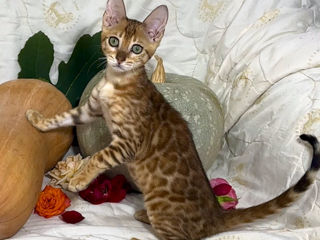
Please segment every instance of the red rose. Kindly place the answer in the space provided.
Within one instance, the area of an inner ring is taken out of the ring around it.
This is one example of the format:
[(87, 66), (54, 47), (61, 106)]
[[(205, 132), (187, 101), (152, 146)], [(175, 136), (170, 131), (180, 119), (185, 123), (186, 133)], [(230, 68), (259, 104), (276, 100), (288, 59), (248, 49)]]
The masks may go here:
[(122, 201), (125, 197), (128, 190), (128, 184), (124, 176), (122, 175), (118, 175), (111, 179), (111, 188), (109, 188), (109, 194), (107, 200), (109, 202), (118, 202)]
[(125, 198), (128, 189), (128, 185), (126, 180), (124, 176), (122, 175), (118, 175), (111, 179), (111, 180), (106, 177), (107, 176), (103, 174), (99, 176), (90, 184), (88, 188), (84, 190), (79, 192), (79, 195), (85, 200), (93, 204), (100, 204), (104, 202), (119, 202)]

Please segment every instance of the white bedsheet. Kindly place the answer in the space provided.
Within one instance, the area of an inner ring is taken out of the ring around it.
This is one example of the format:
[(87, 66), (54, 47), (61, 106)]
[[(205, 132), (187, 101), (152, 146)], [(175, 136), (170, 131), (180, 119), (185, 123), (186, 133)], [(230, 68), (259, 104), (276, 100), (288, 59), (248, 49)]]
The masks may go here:
[[(42, 240), (51, 240), (60, 239), (71, 240), (75, 239), (80, 240), (97, 240), (101, 239), (116, 240), (127, 240), (133, 237), (145, 240), (155, 240), (155, 237), (150, 226), (137, 221), (133, 217), (134, 212), (142, 208), (143, 206), (141, 194), (130, 194), (120, 203), (104, 203), (100, 205), (93, 205), (81, 199), (77, 194), (66, 192), (71, 200), (71, 206), (67, 210), (78, 210), (85, 218), (83, 221), (74, 225), (65, 223), (57, 217), (53, 217), (49, 219), (45, 219), (33, 213), (28, 221), (16, 235), (9, 239)], [(283, 213), (278, 220), (278, 216), (272, 217), (254, 224), (250, 224), (250, 227), (242, 227), (241, 230), (219, 234), (206, 239), (211, 240), (299, 240), (305, 239), (318, 240), (320, 228), (316, 226), (312, 227), (305, 227), (302, 219), (294, 224), (299, 224), (299, 228), (294, 227), (287, 221), (283, 221), (283, 216), (289, 213)], [(45, 177), (43, 187), (49, 180)]]
[[(130, 194), (120, 203), (106, 203), (99, 205), (93, 205), (86, 202), (73, 193), (67, 193), (72, 201), (72, 206), (67, 209), (74, 209), (81, 212), (86, 217), (83, 221), (75, 225), (63, 223), (57, 216), (49, 219), (45, 219), (33, 213), (24, 227), (11, 239), (40, 240), (51, 240), (60, 239), (69, 240), (73, 239), (82, 240), (99, 240), (103, 239), (114, 240), (127, 240), (133, 237), (145, 240), (153, 240), (157, 239), (153, 234), (150, 226), (137, 221), (133, 217), (134, 211), (142, 208), (142, 199), (140, 194)], [(267, 220), (259, 224), (255, 223), (246, 228), (243, 227), (242, 230), (219, 234), (206, 239), (211, 240), (303, 240), (301, 239), (319, 240), (320, 227), (311, 227), (296, 229), (291, 228), (286, 224), (280, 224), (273, 220)]]
[[(204, 82), (216, 93), (224, 109), (225, 121), (225, 142), (217, 160), (213, 164), (208, 173), (209, 177), (224, 177), (230, 181), (240, 197), (239, 207), (245, 207), (265, 201), (277, 195), (297, 181), (310, 164), (310, 149), (296, 140), (301, 132), (313, 133), (320, 136), (320, 1), (314, 0), (197, 0), (190, 1), (180, 0), (125, 0), (128, 16), (141, 20), (155, 7), (160, 4), (165, 4), (169, 7), (170, 17), (164, 38), (157, 52), (164, 60), (166, 71), (195, 77)], [(100, 30), (100, 23), (106, 0), (89, 1), (85, 0), (8, 0), (0, 2), (0, 83), (16, 78), (19, 71), (17, 56), (28, 37), (41, 30), (48, 35), (55, 47), (55, 60), (50, 75), (53, 82), (57, 79), (57, 65), (62, 61), (68, 60), (77, 39), (85, 33), (92, 34)], [(141, 195), (130, 195), (120, 204), (104, 204), (97, 206), (88, 204), (73, 194), (69, 194), (72, 199), (72, 208), (80, 212), (87, 218), (82, 222), (75, 225), (65, 224), (57, 218), (45, 219), (33, 214), (26, 224), (12, 239), (127, 239), (134, 237), (145, 239), (155, 239), (148, 226), (134, 220), (132, 216), (134, 210), (142, 208)], [(242, 228), (238, 231), (225, 233), (209, 238), (218, 240), (297, 239), (320, 240), (319, 177), (311, 189), (300, 201), (278, 215)], [(154, 63), (148, 65), (151, 69)]]

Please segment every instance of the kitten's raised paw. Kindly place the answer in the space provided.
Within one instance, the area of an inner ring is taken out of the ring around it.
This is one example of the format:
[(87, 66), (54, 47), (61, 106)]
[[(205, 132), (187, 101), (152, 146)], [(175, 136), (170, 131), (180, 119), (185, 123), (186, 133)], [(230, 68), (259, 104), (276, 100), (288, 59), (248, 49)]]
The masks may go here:
[(35, 110), (30, 109), (26, 111), (26, 117), (31, 124), (36, 128), (42, 131), (44, 131), (44, 129), (45, 128), (41, 127), (41, 120), (43, 120), (43, 116), (39, 112)]
[(43, 118), (42, 114), (37, 111), (32, 109), (28, 109), (26, 112), (26, 116), (29, 122), (35, 127), (37, 127), (37, 125)]
[(69, 183), (68, 186), (68, 190), (73, 192), (77, 192), (81, 191), (85, 189), (89, 183), (86, 179), (80, 176), (72, 178)]

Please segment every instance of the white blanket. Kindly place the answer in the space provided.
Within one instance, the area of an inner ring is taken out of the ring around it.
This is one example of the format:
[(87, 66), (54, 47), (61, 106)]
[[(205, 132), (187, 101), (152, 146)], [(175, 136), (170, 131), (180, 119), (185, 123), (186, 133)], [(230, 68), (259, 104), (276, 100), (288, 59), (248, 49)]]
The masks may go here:
[[(169, 7), (170, 16), (165, 36), (157, 52), (164, 60), (166, 71), (195, 77), (204, 82), (216, 93), (224, 109), (225, 121), (225, 142), (217, 160), (213, 164), (208, 173), (209, 177), (223, 177), (230, 181), (237, 192), (240, 199), (239, 207), (246, 207), (266, 201), (282, 192), (297, 181), (309, 166), (310, 160), (310, 148), (297, 141), (298, 135), (303, 132), (320, 135), (320, 67), (320, 0), (195, 0), (191, 1), (179, 0), (125, 0), (128, 16), (142, 20), (156, 5), (165, 4)], [(68, 59), (78, 38), (86, 33), (92, 34), (100, 30), (101, 18), (106, 2), (102, 0), (89, 1), (85, 0), (8, 0), (0, 2), (0, 68), (1, 82), (16, 78), (19, 71), (17, 56), (28, 37), (40, 30), (47, 34), (54, 45), (55, 59), (50, 75), (53, 82), (57, 81), (57, 64)], [(120, 204), (91, 205), (83, 201), (76, 194), (69, 194), (72, 199), (72, 209), (79, 211), (87, 218), (77, 225), (67, 225), (57, 218), (45, 219), (33, 214), (26, 224), (13, 239), (127, 239), (134, 237), (145, 239), (155, 239), (148, 226), (134, 220), (132, 216), (134, 210), (142, 207), (141, 196), (133, 195), (129, 196)], [(319, 178), (304, 197), (290, 208), (278, 215), (240, 229), (234, 232), (228, 232), (209, 238), (222, 240), (279, 239), (320, 239)], [(150, 70), (154, 63), (150, 63)]]

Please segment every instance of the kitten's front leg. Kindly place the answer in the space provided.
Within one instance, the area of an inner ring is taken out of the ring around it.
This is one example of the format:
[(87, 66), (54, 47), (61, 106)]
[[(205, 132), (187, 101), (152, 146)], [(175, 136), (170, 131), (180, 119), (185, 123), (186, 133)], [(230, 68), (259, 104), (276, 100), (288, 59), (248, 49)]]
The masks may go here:
[(56, 128), (72, 126), (81, 124), (88, 123), (94, 120), (98, 117), (102, 115), (98, 101), (94, 99), (91, 95), (87, 103), (82, 106), (69, 110), (69, 111), (58, 114), (51, 118), (45, 118), (42, 114), (35, 110), (30, 109), (26, 111), (26, 116), (30, 123), (36, 128), (41, 131), (45, 132)]
[(73, 192), (77, 192), (82, 190), (86, 188), (90, 183), (93, 180), (100, 174), (107, 170), (124, 163), (134, 159), (135, 153), (135, 144), (128, 140), (120, 139), (116, 139), (111, 142), (109, 146), (102, 150), (94, 154), (89, 160), (86, 166), (75, 176), (71, 179), (68, 186), (68, 190)]
[(44, 124), (43, 123), (45, 118), (44, 118), (42, 114), (35, 110), (30, 109), (26, 111), (26, 116), (29, 122), (36, 128), (41, 131), (45, 131), (45, 128), (42, 128), (46, 125)]

